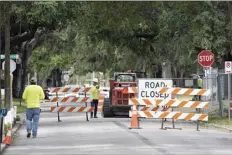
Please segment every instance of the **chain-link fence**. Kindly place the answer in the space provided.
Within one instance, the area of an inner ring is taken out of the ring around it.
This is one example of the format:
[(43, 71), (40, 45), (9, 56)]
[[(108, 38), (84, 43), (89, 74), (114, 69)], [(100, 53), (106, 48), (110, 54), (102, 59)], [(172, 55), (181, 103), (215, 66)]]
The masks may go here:
[(224, 74), (223, 70), (221, 70), (220, 73), (219, 73), (217, 78), (218, 88), (217, 95), (218, 93), (218, 101), (220, 106), (219, 113), (220, 111), (220, 116), (224, 116), (228, 114), (228, 107), (230, 110), (230, 104), (232, 95), (232, 91), (230, 91), (230, 94), (229, 91), (229, 87), (230, 89), (231, 90), (232, 90), (231, 81), (229, 84), (228, 77), (232, 82), (231, 78), (232, 79), (230, 74)]
[(207, 76), (202, 79), (203, 81), (203, 88), (205, 89), (209, 89), (211, 93), (211, 95), (206, 97), (202, 97), (202, 101), (208, 101), (210, 104), (208, 111), (209, 113), (218, 114), (219, 114), (220, 108), (220, 106), (218, 100), (218, 93), (217, 95), (218, 90), (217, 75), (218, 74), (212, 74)]
[[(221, 116), (222, 117), (226, 115), (228, 115), (228, 107), (230, 110), (230, 103), (232, 103), (232, 84), (231, 86), (232, 80), (232, 75), (225, 74), (223, 70), (216, 70), (212, 71), (210, 72), (212, 73), (208, 73), (203, 77), (202, 78), (202, 84), (204, 89), (210, 89), (211, 93), (212, 94), (208, 97), (200, 97), (201, 102), (202, 101), (206, 101), (210, 103), (209, 109), (207, 109), (207, 112), (212, 114)], [(185, 88), (198, 88), (198, 84), (197, 81), (199, 77), (197, 74), (195, 77), (187, 79), (173, 79), (173, 86)], [(199, 97), (195, 96), (192, 100), (199, 100)], [(228, 77), (230, 77), (231, 81), (229, 84)], [(229, 85), (230, 87), (230, 94), (228, 93), (229, 91)]]

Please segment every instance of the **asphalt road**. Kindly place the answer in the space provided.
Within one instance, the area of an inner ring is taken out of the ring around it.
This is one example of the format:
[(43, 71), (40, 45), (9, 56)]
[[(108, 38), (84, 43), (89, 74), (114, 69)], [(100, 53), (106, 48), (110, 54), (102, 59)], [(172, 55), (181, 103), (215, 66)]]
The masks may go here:
[(57, 123), (57, 113), (42, 112), (40, 121), (38, 137), (35, 139), (27, 139), (25, 126), (22, 126), (14, 143), (5, 150), (4, 155), (49, 155), (53, 154), (60, 155), (74, 154), (89, 155), (93, 154), (96, 155), (123, 154), (128, 155), (130, 154), (135, 155), (139, 154), (144, 155), (173, 155), (202, 154), (207, 155), (232, 154), (232, 135), (230, 134), (214, 130), (205, 129), (201, 129), (201, 131), (196, 131), (196, 127), (197, 126), (185, 123), (177, 123), (177, 127), (182, 127), (182, 130), (160, 130), (160, 121), (148, 120), (143, 120), (140, 124), (143, 129), (134, 129), (132, 130), (128, 129), (129, 125), (129, 118), (105, 118), (91, 119), (88, 123), (85, 119), (85, 113), (71, 113), (61, 114), (61, 118), (62, 122)]

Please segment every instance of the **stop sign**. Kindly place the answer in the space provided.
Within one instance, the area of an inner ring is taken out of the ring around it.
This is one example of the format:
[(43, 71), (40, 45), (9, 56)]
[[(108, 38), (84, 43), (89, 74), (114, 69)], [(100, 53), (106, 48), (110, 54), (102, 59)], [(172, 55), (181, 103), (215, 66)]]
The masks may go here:
[(207, 50), (204, 50), (200, 52), (198, 56), (198, 63), (204, 67), (210, 67), (214, 62), (214, 55), (211, 51)]

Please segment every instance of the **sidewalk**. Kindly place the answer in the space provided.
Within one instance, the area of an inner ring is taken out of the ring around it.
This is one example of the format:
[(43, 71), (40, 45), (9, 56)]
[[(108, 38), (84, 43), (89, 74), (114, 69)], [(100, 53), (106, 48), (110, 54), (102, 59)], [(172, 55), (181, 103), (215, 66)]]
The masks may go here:
[[(13, 127), (12, 132), (13, 139), (11, 140), (14, 140), (14, 135), (17, 134), (18, 130), (19, 130), (22, 124), (22, 122), (17, 122), (19, 123), (15, 123), (17, 124)], [(3, 152), (7, 147), (7, 145), (2, 143), (1, 144), (1, 152)], [(3, 138), (3, 140), (4, 140), (4, 139)]]

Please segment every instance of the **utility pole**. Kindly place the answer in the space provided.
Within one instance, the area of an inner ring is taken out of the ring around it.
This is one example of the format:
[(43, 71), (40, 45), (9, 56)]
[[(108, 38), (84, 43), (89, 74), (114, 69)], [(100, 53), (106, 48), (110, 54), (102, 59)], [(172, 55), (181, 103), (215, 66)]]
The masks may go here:
[[(2, 135), (3, 131), (2, 133), (3, 129), (3, 118), (0, 118), (0, 144), (2, 143), (3, 133)], [(1, 88), (1, 84), (2, 78), (1, 80), (2, 75), (1, 68), (0, 69), (0, 111), (2, 108), (2, 101)], [(1, 31), (1, 25), (2, 27), (1, 22), (0, 25), (0, 55), (2, 52), (1, 53), (2, 46)], [(2, 18), (2, 11), (0, 6), (0, 22), (2, 21), (3, 21)], [(1, 65), (1, 58), (0, 60), (0, 67)], [(2, 153), (1, 152), (3, 151), (0, 151), (0, 154), (1, 155)], [(0, 150), (1, 150), (1, 144), (0, 146)]]
[(11, 84), (10, 67), (10, 18), (11, 2), (6, 2), (5, 5), (6, 5), (5, 10), (5, 70), (5, 77), (4, 81), (5, 89), (5, 107), (9, 110), (11, 110), (12, 105), (11, 100), (11, 89), (10, 82)]

